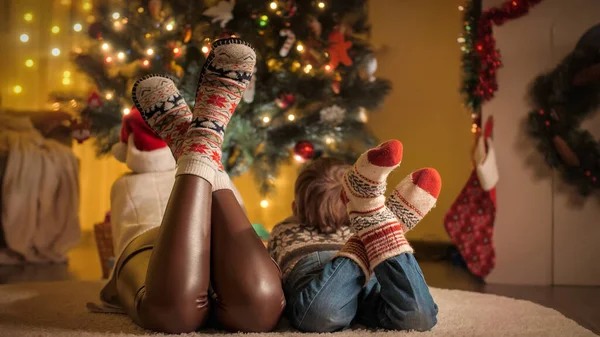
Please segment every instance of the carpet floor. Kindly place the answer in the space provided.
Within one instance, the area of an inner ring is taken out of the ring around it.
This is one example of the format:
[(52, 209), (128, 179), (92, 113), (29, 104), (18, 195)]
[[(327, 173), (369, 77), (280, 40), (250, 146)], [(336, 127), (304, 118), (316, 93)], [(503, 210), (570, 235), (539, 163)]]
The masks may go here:
[[(156, 336), (162, 335), (148, 332), (137, 327), (126, 316), (88, 313), (85, 304), (96, 299), (102, 282), (67, 281), (46, 283), (28, 283), (0, 286), (0, 336), (21, 337), (44, 337), (48, 336), (71, 337), (103, 337), (107, 336), (122, 337), (151, 335)], [(486, 294), (431, 288), (432, 294), (439, 307), (438, 323), (433, 330), (424, 333), (401, 331), (370, 331), (357, 328), (335, 333), (333, 337), (349, 337), (369, 335), (373, 337), (394, 336), (418, 337), (441, 336), (489, 336), (584, 337), (592, 337), (596, 335), (554, 310), (526, 301)], [(238, 335), (262, 337), (307, 337), (314, 334), (299, 333), (290, 328), (283, 322), (276, 332), (265, 334), (226, 334), (222, 332), (209, 331), (187, 334), (182, 336), (211, 336)]]

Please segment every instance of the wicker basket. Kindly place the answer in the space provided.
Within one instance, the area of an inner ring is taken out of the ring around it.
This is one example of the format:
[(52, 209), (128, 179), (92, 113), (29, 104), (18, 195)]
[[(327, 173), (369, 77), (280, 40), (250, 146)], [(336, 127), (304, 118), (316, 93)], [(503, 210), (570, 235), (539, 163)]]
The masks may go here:
[(94, 227), (94, 232), (101, 264), (103, 278), (108, 278), (111, 270), (114, 263), (114, 252), (112, 236), (112, 232), (111, 225), (109, 221), (104, 221), (106, 222), (95, 224)]

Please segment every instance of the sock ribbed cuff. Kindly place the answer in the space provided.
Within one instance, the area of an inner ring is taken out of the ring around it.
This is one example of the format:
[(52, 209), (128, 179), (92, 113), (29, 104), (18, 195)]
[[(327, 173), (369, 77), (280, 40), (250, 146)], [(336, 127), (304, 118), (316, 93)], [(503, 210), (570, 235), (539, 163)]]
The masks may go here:
[(211, 160), (201, 157), (185, 157), (181, 157), (178, 161), (178, 165), (175, 176), (186, 174), (194, 175), (204, 179), (208, 181), (212, 185), (215, 183), (216, 169), (213, 165)]
[(358, 234), (365, 247), (369, 260), (370, 270), (373, 271), (377, 265), (387, 259), (407, 252), (411, 253), (414, 251), (404, 236), (404, 232), (400, 223), (396, 221), (372, 227), (359, 232)]
[(233, 190), (232, 185), (231, 179), (230, 178), (226, 172), (218, 171), (217, 170), (215, 177), (213, 185), (213, 192), (220, 190), (226, 189)]
[(369, 268), (369, 259), (365, 248), (362, 242), (358, 236), (355, 235), (350, 238), (342, 248), (334, 257), (334, 258), (339, 256), (348, 258), (355, 262), (359, 266), (363, 272), (365, 276), (365, 285), (368, 283), (372, 275), (372, 273)]

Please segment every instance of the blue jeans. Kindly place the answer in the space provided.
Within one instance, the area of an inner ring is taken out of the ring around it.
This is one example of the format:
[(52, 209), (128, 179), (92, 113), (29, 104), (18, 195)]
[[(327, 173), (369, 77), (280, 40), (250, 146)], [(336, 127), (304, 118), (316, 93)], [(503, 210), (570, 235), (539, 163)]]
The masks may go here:
[(373, 275), (365, 287), (365, 275), (353, 260), (343, 257), (332, 259), (336, 252), (323, 251), (313, 253), (301, 259), (289, 274), (284, 286), (287, 303), (287, 313), (294, 327), (305, 332), (331, 332), (343, 329), (355, 323), (374, 328), (381, 328), (393, 330), (411, 330), (426, 331), (431, 329), (437, 322), (438, 307), (434, 302), (417, 262), (412, 254), (404, 253), (388, 259), (377, 266)]

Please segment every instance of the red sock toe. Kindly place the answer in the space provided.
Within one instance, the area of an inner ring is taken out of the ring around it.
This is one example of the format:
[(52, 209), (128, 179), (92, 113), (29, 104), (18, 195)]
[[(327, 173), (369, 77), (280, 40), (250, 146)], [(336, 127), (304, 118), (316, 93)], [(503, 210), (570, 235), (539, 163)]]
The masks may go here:
[(412, 173), (412, 180), (414, 184), (418, 186), (422, 189), (426, 191), (436, 199), (439, 195), (441, 190), (442, 182), (441, 178), (439, 174), (436, 169), (430, 168), (424, 168), (419, 170)]
[(403, 146), (401, 142), (397, 140), (390, 140), (383, 143), (379, 146), (377, 148), (373, 149), (368, 152), (368, 161), (373, 164), (377, 166), (384, 167), (391, 167), (399, 164), (402, 158)]

